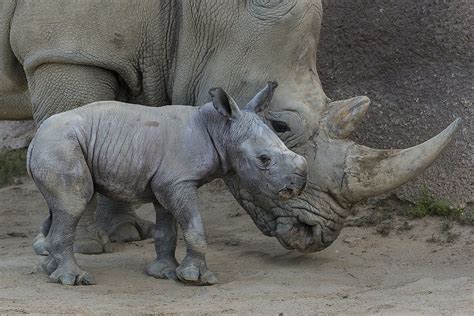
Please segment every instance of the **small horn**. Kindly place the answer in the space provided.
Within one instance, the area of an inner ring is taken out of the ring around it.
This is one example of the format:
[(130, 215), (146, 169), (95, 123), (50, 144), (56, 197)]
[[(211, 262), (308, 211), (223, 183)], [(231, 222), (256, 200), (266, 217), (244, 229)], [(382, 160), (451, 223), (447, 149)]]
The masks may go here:
[(337, 139), (343, 139), (349, 137), (350, 135), (360, 123), (365, 116), (369, 107), (370, 99), (364, 96), (360, 96), (349, 99), (329, 103), (330, 111), (328, 118), (328, 129), (330, 137)]
[(459, 128), (462, 120), (458, 118), (443, 131), (431, 139), (419, 145), (407, 149), (399, 150), (378, 150), (363, 146), (354, 144), (348, 151), (346, 158), (346, 165), (342, 185), (342, 194), (348, 201), (355, 202), (365, 198), (378, 195), (394, 189), (415, 177), (431, 165), (431, 164), (440, 154), (451, 141), (454, 134)]

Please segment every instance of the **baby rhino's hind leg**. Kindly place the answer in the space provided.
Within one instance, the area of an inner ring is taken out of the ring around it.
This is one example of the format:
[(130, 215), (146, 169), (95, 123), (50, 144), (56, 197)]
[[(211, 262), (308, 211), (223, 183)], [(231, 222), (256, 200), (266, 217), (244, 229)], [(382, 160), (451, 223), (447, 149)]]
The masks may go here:
[(51, 224), (47, 233), (45, 247), (49, 255), (44, 262), (43, 267), (53, 280), (66, 285), (93, 284), (93, 279), (88, 273), (81, 270), (74, 257), (73, 246), (76, 226), (83, 212), (89, 207), (95, 208), (95, 203), (93, 181), (86, 163), (79, 148), (72, 145), (46, 150), (36, 146), (31, 154), (30, 167), (31, 174), (40, 191), (46, 200), (50, 210)]
[[(50, 278), (65, 285), (86, 285), (95, 284), (93, 278), (89, 273), (82, 270), (78, 265), (74, 256), (73, 245), (76, 227), (81, 214), (85, 210), (85, 206), (82, 210), (78, 208), (71, 212), (70, 209), (66, 211), (61, 209), (53, 210), (52, 223), (50, 231), (47, 237), (47, 248), (49, 255), (44, 262), (43, 267), (46, 271), (50, 273)], [(95, 210), (95, 197), (86, 207)]]

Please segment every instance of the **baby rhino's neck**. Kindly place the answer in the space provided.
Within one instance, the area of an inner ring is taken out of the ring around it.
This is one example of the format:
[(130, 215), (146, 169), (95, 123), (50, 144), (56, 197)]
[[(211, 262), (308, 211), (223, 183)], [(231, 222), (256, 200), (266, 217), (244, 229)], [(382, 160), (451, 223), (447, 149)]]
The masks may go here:
[(197, 109), (200, 123), (202, 125), (202, 129), (206, 131), (214, 151), (218, 157), (219, 169), (221, 174), (224, 175), (230, 172), (232, 168), (229, 155), (229, 149), (232, 145), (232, 139), (230, 139), (226, 126), (228, 122), (223, 116), (216, 111), (211, 103), (207, 103)]

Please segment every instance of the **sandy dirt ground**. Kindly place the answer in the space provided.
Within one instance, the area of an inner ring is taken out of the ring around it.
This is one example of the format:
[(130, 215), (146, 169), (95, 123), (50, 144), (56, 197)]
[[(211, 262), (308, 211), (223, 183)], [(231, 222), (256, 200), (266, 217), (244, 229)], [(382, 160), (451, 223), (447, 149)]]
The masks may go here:
[[(201, 188), (202, 212), (208, 237), (209, 249), (207, 254), (208, 266), (219, 276), (219, 284), (208, 287), (187, 286), (173, 281), (154, 279), (144, 274), (144, 266), (155, 257), (152, 240), (123, 244), (114, 244), (113, 253), (98, 255), (77, 255), (79, 264), (94, 275), (97, 285), (91, 286), (67, 287), (52, 283), (38, 266), (41, 257), (34, 255), (31, 244), (40, 223), (46, 214), (45, 204), (32, 182), (24, 178), (23, 183), (0, 189), (0, 313), (97, 313), (120, 314), (140, 313), (149, 314), (255, 314), (284, 315), (319, 314), (474, 314), (474, 228), (470, 226), (453, 226), (450, 231), (455, 242), (444, 242), (442, 236), (442, 220), (432, 218), (410, 221), (400, 226), (408, 229), (394, 229), (384, 238), (372, 227), (346, 227), (337, 242), (324, 251), (312, 254), (304, 254), (284, 250), (275, 239), (263, 236), (223, 186), (219, 182)], [(154, 214), (149, 204), (139, 210), (140, 215), (151, 220)], [(183, 258), (183, 243), (181, 238), (178, 253), (179, 258)], [(400, 223), (407, 220), (396, 218)]]

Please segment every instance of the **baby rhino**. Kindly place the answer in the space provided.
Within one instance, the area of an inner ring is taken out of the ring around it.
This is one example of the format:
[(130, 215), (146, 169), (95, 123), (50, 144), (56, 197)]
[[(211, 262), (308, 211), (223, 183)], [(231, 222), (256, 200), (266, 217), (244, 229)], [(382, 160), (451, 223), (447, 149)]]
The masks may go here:
[[(219, 177), (235, 174), (247, 188), (275, 199), (286, 199), (300, 195), (306, 184), (307, 168), (305, 159), (289, 150), (277, 136), (261, 121), (256, 113), (263, 110), (268, 105), (277, 83), (270, 82), (241, 111), (233, 99), (220, 88), (210, 89), (212, 102), (199, 107), (183, 106), (170, 106), (155, 108), (110, 101), (98, 102), (52, 116), (42, 124), (29, 148), (28, 157), (28, 167), (30, 175), (49, 205), (50, 216), (43, 226), (48, 256), (43, 264), (44, 269), (52, 279), (68, 285), (93, 284), (92, 275), (80, 269), (74, 257), (73, 248), (75, 228), (82, 214), (86, 209), (95, 207), (95, 194), (99, 193), (112, 198), (130, 202), (153, 202), (156, 212), (156, 223), (154, 236), (157, 258), (146, 267), (147, 273), (157, 278), (179, 279), (183, 282), (202, 285), (217, 283), (216, 276), (207, 269), (205, 258), (206, 246), (205, 234), (198, 207), (197, 187)], [(186, 255), (179, 266), (175, 256), (177, 233), (176, 222), (181, 226), (186, 244)]]

